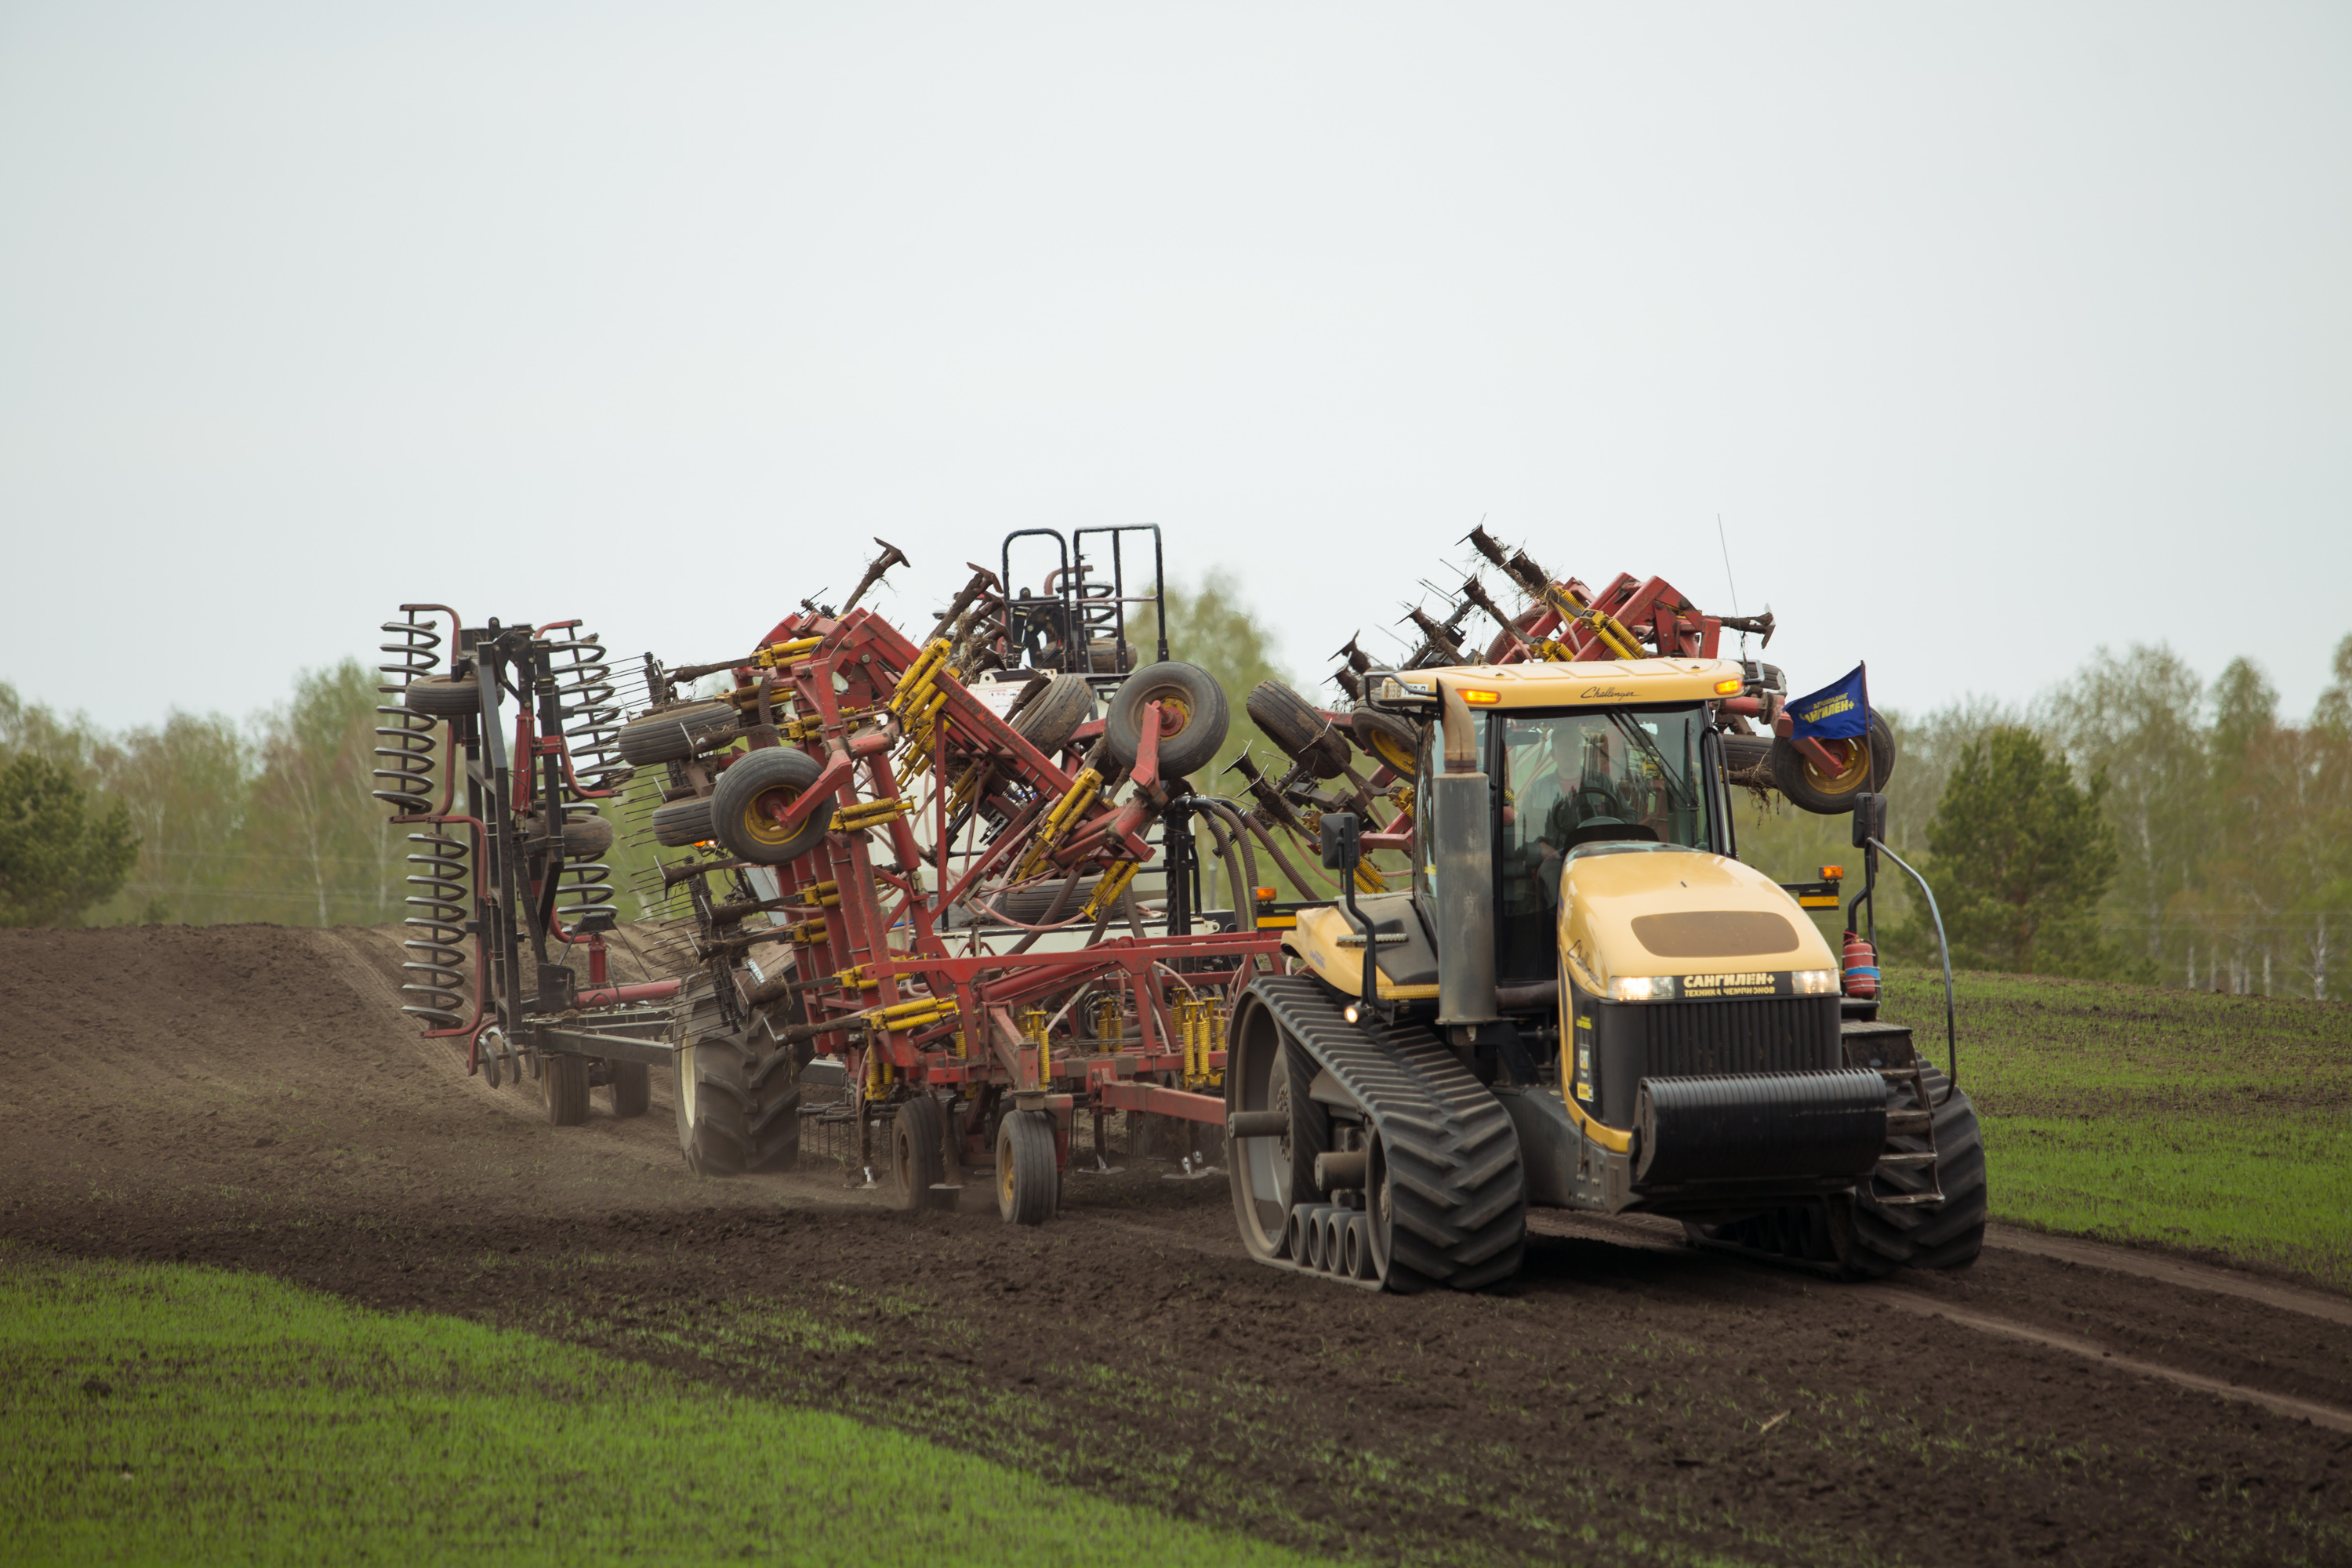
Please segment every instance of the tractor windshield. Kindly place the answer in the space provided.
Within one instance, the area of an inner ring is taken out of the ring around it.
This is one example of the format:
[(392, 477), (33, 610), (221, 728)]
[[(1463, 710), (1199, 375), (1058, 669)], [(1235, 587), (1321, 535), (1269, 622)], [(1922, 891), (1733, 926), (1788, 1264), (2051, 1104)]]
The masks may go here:
[(1692, 706), (1660, 710), (1581, 710), (1553, 713), (1495, 714), (1503, 755), (1488, 763), (1502, 785), (1496, 846), (1499, 889), (1498, 973), (1508, 979), (1547, 978), (1553, 973), (1558, 893), (1564, 858), (1583, 844), (1633, 841), (1706, 848), (1709, 837), (1699, 756), (1705, 709)]

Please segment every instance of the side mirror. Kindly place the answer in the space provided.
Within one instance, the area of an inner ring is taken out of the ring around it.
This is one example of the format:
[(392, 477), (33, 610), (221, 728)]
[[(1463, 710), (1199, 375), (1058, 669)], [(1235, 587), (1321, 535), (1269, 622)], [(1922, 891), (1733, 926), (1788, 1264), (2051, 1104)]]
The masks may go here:
[(1864, 847), (1868, 840), (1874, 838), (1883, 842), (1886, 835), (1887, 813), (1885, 795), (1865, 792), (1855, 796), (1853, 813), (1852, 843), (1855, 848)]
[(1321, 862), (1324, 868), (1353, 873), (1360, 857), (1360, 823), (1355, 813), (1328, 812), (1320, 817), (1320, 838)]

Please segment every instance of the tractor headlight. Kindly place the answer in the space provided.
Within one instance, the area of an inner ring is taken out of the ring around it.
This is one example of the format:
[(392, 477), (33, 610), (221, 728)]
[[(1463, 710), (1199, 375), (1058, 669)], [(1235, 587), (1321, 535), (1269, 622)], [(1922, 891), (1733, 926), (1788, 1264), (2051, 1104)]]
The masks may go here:
[(1612, 1001), (1640, 1002), (1670, 1000), (1679, 996), (1682, 988), (1678, 976), (1618, 976), (1610, 981), (1607, 994)]
[(1799, 995), (1819, 995), (1835, 993), (1839, 989), (1840, 978), (1838, 971), (1832, 969), (1792, 972), (1793, 991)]

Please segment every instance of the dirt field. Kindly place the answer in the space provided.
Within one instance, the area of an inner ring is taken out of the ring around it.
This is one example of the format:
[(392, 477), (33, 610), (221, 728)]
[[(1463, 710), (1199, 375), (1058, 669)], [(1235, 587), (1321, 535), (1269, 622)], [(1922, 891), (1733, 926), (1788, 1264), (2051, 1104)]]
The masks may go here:
[[(1069, 1181), (1065, 1216), (1040, 1232), (1010, 1232), (988, 1209), (904, 1219), (826, 1175), (700, 1182), (678, 1163), (665, 1084), (647, 1116), (547, 1128), (529, 1090), (491, 1091), (396, 1013), (399, 951), (391, 932), (243, 927), (0, 933), (0, 1238), (73, 1255), (193, 1260), (263, 1271), (374, 1304), (471, 1314), (690, 1370), (741, 1389), (888, 1422), (1075, 1482), (1310, 1548), (1377, 1559), (1602, 1560), (1634, 1549), (1763, 1562), (2352, 1562), (2352, 1300), (2190, 1261), (2008, 1233), (1967, 1273), (1855, 1288), (1691, 1253), (1668, 1226), (1540, 1218), (1525, 1279), (1507, 1294), (1391, 1299), (1253, 1266), (1239, 1255), (1223, 1179), (1185, 1181), (1157, 1162)], [(1149, 1554), (1136, 1542), (1106, 1544), (1106, 1559)]]

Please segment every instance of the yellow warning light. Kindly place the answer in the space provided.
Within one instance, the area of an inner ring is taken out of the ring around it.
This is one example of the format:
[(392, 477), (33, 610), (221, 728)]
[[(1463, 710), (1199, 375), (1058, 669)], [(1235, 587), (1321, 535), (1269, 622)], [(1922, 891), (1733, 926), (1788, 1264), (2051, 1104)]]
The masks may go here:
[(1462, 693), (1465, 702), (1471, 705), (1492, 705), (1499, 702), (1500, 695), (1498, 691), (1486, 689), (1465, 689)]
[(1717, 681), (1714, 687), (1715, 693), (1721, 695), (1738, 695), (1743, 688), (1742, 679), (1736, 677), (1730, 677)]

